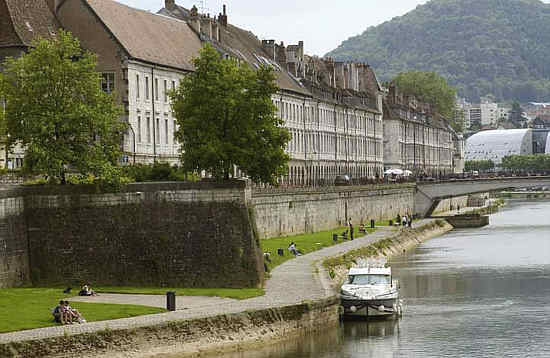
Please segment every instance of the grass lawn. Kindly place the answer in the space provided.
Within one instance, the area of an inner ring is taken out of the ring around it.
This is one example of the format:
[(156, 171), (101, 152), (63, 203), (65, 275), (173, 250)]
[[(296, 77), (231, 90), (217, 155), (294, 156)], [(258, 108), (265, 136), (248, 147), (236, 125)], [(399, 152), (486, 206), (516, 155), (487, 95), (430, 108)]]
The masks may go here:
[[(270, 270), (277, 266), (294, 257), (287, 249), (291, 242), (295, 243), (298, 250), (305, 254), (343, 242), (340, 237), (338, 242), (334, 242), (332, 237), (334, 233), (341, 235), (341, 233), (347, 230), (347, 227), (342, 227), (333, 230), (308, 234), (303, 234), (294, 236), (280, 237), (261, 240), (260, 244), (263, 252), (270, 252), (271, 256), (271, 263), (267, 263)], [(358, 232), (358, 227), (354, 233), (356, 238), (364, 236), (364, 234)], [(278, 248), (282, 248), (284, 252), (284, 256), (280, 256), (276, 253)], [(368, 228), (367, 230), (370, 234), (376, 230)]]
[(158, 288), (136, 287), (94, 287), (93, 289), (100, 293), (138, 294), (159, 295), (165, 295), (167, 291), (175, 291), (177, 296), (196, 296), (217, 297), (239, 299), (246, 299), (265, 295), (264, 289), (254, 288), (232, 289), (201, 289), (179, 288)]
[[(59, 325), (53, 321), (51, 310), (56, 306), (60, 299), (68, 298), (66, 294), (63, 294), (63, 289), (57, 288), (12, 288), (8, 289), (0, 289), (0, 333), (53, 326)], [(89, 322), (131, 317), (166, 312), (164, 309), (144, 306), (134, 305), (103, 304), (75, 302), (70, 302), (71, 306), (79, 310), (85, 319)]]

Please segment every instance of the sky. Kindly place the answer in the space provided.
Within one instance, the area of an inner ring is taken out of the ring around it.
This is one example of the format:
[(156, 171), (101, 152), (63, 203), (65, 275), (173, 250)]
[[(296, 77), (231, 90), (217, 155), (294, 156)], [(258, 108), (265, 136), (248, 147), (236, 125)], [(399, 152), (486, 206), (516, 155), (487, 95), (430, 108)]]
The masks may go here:
[[(278, 42), (282, 41), (286, 44), (297, 44), (300, 39), (304, 41), (305, 53), (322, 56), (334, 49), (342, 42), (350, 37), (363, 33), (370, 26), (374, 26), (390, 20), (394, 17), (403, 15), (420, 5), (424, 4), (428, 0), (277, 0), (273, 1), (259, 0), (176, 0), (176, 4), (189, 8), (196, 4), (199, 9), (203, 7), (207, 9), (204, 13), (219, 14), (224, 3), (228, 7), (228, 22), (251, 31), (261, 39), (273, 39)], [(133, 7), (156, 12), (164, 6), (164, 0), (115, 0)], [(550, 0), (543, 0), (543, 2), (550, 3)]]
[[(377, 25), (396, 16), (401, 16), (428, 0), (277, 0), (273, 1), (257, 0), (203, 0), (209, 10), (204, 12), (212, 14), (220, 13), (223, 4), (227, 4), (228, 14), (228, 21), (232, 24), (254, 32), (260, 39), (273, 39), (278, 42), (282, 41), (286, 44), (296, 44), (303, 39), (306, 53), (321, 56), (334, 49), (343, 41), (348, 38), (362, 33), (370, 26)], [(164, 0), (115, 0), (133, 7), (156, 12), (164, 6)], [(189, 8), (196, 4), (200, 10), (202, 1), (192, 0), (176, 0), (176, 4)]]

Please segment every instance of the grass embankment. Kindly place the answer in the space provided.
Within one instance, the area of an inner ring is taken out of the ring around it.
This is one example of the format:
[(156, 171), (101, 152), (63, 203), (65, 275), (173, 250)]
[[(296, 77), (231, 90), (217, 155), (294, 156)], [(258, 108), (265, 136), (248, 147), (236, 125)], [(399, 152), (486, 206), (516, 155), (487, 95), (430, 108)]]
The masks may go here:
[[(63, 294), (63, 289), (55, 288), (12, 288), (8, 289), (0, 289), (0, 333), (53, 326), (59, 325), (53, 321), (51, 310), (58, 304), (59, 300), (68, 298), (67, 294)], [(159, 308), (135, 305), (128, 305), (89, 303), (76, 302), (70, 302), (71, 306), (79, 310), (85, 319), (89, 322), (131, 317), (166, 312), (166, 310)]]
[[(334, 270), (340, 266), (345, 266), (349, 269), (352, 265), (357, 263), (358, 259), (367, 259), (373, 257), (379, 257), (386, 256), (385, 250), (386, 250), (399, 243), (400, 239), (399, 237), (390, 238), (383, 239), (368, 246), (350, 251), (340, 256), (329, 258), (323, 261), (323, 265), (327, 270), (331, 278), (334, 278), (335, 274)], [(406, 234), (410, 234), (414, 235), (426, 230), (430, 230), (436, 226), (443, 227), (448, 224), (443, 220), (436, 220), (436, 221), (419, 229), (407, 229)]]
[(179, 288), (165, 288), (131, 287), (100, 287), (96, 288), (99, 293), (135, 294), (156, 295), (164, 295), (168, 291), (175, 291), (177, 296), (194, 296), (217, 297), (237, 299), (241, 300), (265, 295), (264, 290), (259, 288), (226, 289), (201, 289)]
[[(270, 270), (290, 259), (294, 258), (294, 255), (288, 251), (288, 247), (292, 241), (295, 243), (298, 250), (304, 254), (312, 252), (341, 243), (344, 241), (341, 237), (342, 233), (347, 230), (347, 227), (343, 227), (332, 230), (314, 233), (291, 236), (273, 238), (269, 239), (261, 240), (261, 247), (263, 252), (269, 252), (271, 255), (271, 263), (267, 263)], [(356, 239), (365, 235), (359, 232), (357, 227), (354, 233)], [(284, 256), (280, 256), (276, 253), (279, 248), (283, 249)], [(333, 241), (333, 234), (339, 235), (338, 242)], [(367, 233), (373, 233), (376, 229), (367, 228)], [(378, 226), (387, 225), (387, 222), (380, 222)]]

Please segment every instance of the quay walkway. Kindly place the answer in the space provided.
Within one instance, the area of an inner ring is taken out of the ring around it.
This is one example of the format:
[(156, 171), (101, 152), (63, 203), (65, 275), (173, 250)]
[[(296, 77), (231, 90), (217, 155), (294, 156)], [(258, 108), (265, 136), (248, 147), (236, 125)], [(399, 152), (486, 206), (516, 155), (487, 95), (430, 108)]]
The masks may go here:
[[(323, 260), (332, 257), (339, 256), (349, 251), (370, 245), (393, 235), (397, 232), (395, 227), (379, 227), (375, 232), (356, 239), (352, 241), (348, 241), (291, 259), (273, 269), (269, 278), (266, 282), (264, 296), (243, 300), (209, 297), (176, 296), (176, 312), (171, 312), (105, 321), (94, 322), (78, 325), (58, 326), (0, 334), (0, 344), (5, 343), (49, 338), (95, 332), (107, 329), (113, 330), (134, 328), (158, 325), (167, 322), (209, 317), (225, 314), (237, 313), (249, 310), (256, 310), (288, 306), (301, 303), (305, 301), (314, 301), (331, 297), (335, 295), (331, 288), (329, 279), (321, 266)], [(128, 304), (135, 304), (159, 307), (165, 307), (166, 299), (164, 295), (101, 294), (94, 297), (74, 297), (67, 300), (105, 303)], [(435, 219), (424, 219), (413, 222), (413, 227), (419, 227), (427, 224)]]

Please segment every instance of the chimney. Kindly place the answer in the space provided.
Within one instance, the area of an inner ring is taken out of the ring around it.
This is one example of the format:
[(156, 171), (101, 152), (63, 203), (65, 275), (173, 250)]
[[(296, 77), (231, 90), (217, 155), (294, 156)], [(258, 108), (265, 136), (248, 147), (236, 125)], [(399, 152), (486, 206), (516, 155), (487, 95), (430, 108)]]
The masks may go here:
[(227, 27), (228, 23), (227, 10), (225, 3), (223, 6), (223, 12), (219, 17), (219, 21), (221, 25)]
[(203, 16), (199, 16), (200, 20), (200, 33), (202, 33), (206, 38), (210, 40), (212, 37), (212, 21), (209, 17)]
[(200, 36), (201, 32), (201, 22), (200, 17), (198, 13), (198, 9), (194, 6), (193, 6), (190, 11), (190, 18), (189, 22), (188, 22), (192, 29)]
[(168, 10), (174, 10), (176, 7), (175, 0), (165, 0), (165, 8)]
[(211, 23), (212, 33), (212, 39), (219, 42), (220, 41), (219, 32), (219, 25), (215, 18)]

